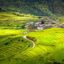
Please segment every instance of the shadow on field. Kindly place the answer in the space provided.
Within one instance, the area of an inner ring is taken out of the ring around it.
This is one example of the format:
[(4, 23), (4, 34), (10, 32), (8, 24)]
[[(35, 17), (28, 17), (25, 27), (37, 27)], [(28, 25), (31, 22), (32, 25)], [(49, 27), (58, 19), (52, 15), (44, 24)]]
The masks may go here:
[[(64, 64), (64, 56), (63, 59), (61, 58), (60, 53), (58, 57), (56, 57), (57, 55), (58, 53), (55, 51), (53, 51), (55, 52), (53, 53), (50, 53), (48, 52), (44, 54), (42, 54), (32, 58), (33, 57), (29, 58), (27, 56), (23, 56), (19, 58), (15, 57), (17, 58), (12, 58), (14, 59), (10, 61), (14, 62), (13, 61), (13, 60), (18, 64)], [(56, 54), (55, 58), (54, 56), (54, 54), (55, 53)], [(59, 51), (58, 49), (57, 51), (61, 52), (62, 50)], [(64, 55), (62, 54), (61, 54), (62, 56)], [(60, 59), (59, 60), (59, 58), (60, 58)], [(62, 59), (62, 60), (61, 61), (61, 59)]]
[(31, 46), (31, 43), (28, 41), (24, 39), (20, 36), (14, 35), (7, 35), (3, 36), (0, 36), (1, 39), (0, 44), (0, 63), (6, 62), (4, 63), (7, 64), (7, 61), (8, 63), (11, 58), (12, 60), (14, 56), (18, 53), (18, 54), (27, 49)]
[[(27, 44), (30, 44), (26, 41), (23, 40), (25, 39), (20, 39), (20, 37), (16, 37), (18, 38), (13, 38), (13, 40), (9, 40), (9, 41), (7, 45), (5, 41), (5, 44), (2, 44), (5, 46), (1, 46), (0, 49), (0, 63), (4, 63), (5, 61), (5, 64), (11, 63), (12, 64), (64, 64), (64, 56), (63, 58), (64, 54), (63, 56), (64, 53), (61, 48), (59, 51), (58, 49), (54, 49), (54, 51), (52, 52), (47, 52), (43, 54), (44, 53), (38, 54), (40, 55), (34, 56), (35, 57), (30, 56), (31, 55), (28, 51), (28, 53), (25, 52), (24, 54), (21, 53), (26, 50), (30, 45)], [(29, 56), (29, 57), (26, 55), (24, 55), (25, 54), (29, 54)], [(34, 55), (36, 53), (37, 55), (37, 52), (34, 52)], [(19, 55), (19, 56), (18, 57), (18, 55)]]

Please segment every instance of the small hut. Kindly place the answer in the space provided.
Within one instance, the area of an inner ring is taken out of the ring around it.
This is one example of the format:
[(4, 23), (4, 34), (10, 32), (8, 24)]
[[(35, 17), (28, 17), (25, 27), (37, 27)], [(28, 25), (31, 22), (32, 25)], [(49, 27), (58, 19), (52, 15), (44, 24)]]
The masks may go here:
[(45, 18), (41, 18), (39, 21), (35, 22), (28, 22), (25, 27), (27, 27), (25, 28), (29, 31), (41, 30), (49, 28), (54, 27), (57, 25), (57, 21), (50, 19), (52, 18), (46, 17)]

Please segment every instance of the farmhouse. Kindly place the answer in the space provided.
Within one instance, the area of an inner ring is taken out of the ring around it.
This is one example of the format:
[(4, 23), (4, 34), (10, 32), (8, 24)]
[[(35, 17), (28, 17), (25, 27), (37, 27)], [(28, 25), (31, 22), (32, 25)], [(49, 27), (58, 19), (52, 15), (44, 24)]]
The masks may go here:
[(30, 31), (37, 30), (41, 30), (53, 27), (56, 25), (57, 21), (55, 21), (49, 18), (44, 18), (42, 19), (38, 20), (40, 21), (34, 22), (28, 22), (25, 27), (27, 29)]

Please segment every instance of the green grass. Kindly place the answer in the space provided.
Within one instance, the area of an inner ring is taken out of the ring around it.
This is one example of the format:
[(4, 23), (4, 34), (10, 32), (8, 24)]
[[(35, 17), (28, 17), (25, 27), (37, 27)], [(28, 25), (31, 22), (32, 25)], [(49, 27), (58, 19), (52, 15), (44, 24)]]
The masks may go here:
[[(11, 29), (13, 30), (5, 29), (7, 30), (3, 29), (0, 29), (0, 63), (3, 64), (9, 64), (11, 62), (8, 62), (12, 59), (13, 59), (13, 57), (17, 54), (18, 54), (23, 51), (27, 49), (29, 47), (30, 48), (31, 47), (31, 43), (28, 41), (22, 38), (23, 30), (15, 30)], [(11, 64), (15, 64), (13, 63), (15, 62), (11, 63)], [(15, 60), (13, 60), (13, 61), (14, 61)]]
[(34, 32), (29, 32), (27, 35), (27, 36), (34, 37), (36, 40), (35, 44), (37, 45), (33, 48), (32, 47), (32, 43), (29, 41), (25, 40), (22, 36), (24, 36), (23, 33), (24, 32), (26, 31), (24, 30), (20, 30), (10, 29), (12, 30), (6, 29), (0, 29), (0, 63), (3, 64), (53, 64), (55, 62), (59, 63), (64, 64), (64, 29), (60, 28), (53, 28), (44, 30), (40, 31)]
[[(37, 53), (41, 55), (43, 55), (43, 53), (42, 52), (44, 52), (45, 54), (47, 54), (47, 52), (49, 53), (50, 56), (47, 57), (46, 61), (49, 61), (49, 60), (54, 59), (54, 60), (51, 61), (57, 61), (57, 62), (61, 62), (61, 64), (63, 64), (62, 61), (64, 59), (63, 57), (64, 57), (63, 53), (64, 54), (64, 51), (61, 50), (64, 50), (64, 29), (61, 29), (61, 28), (52, 28), (52, 29), (47, 29), (42, 31), (39, 31), (39, 32), (32, 32), (27, 35), (31, 37), (35, 37), (35, 39), (37, 39), (37, 41), (36, 41), (36, 47), (35, 47), (36, 55), (38, 56)], [(43, 50), (41, 51), (41, 49), (44, 49), (44, 51)], [(46, 55), (43, 57), (46, 58)], [(42, 48), (40, 49), (40, 48)], [(50, 59), (50, 58), (52, 58)], [(40, 63), (40, 64), (42, 64)], [(41, 51), (41, 52), (40, 51)], [(34, 52), (33, 52), (34, 53)]]
[[(20, 28), (24, 28), (24, 25), (28, 22), (34, 21), (32, 22), (37, 21), (39, 21), (39, 17), (40, 19), (42, 16), (38, 16), (33, 14), (22, 13), (14, 12), (1, 12), (0, 15), (0, 28), (11, 28), (9, 29), (15, 28), (13, 29)], [(64, 17), (62, 16), (59, 17), (55, 20), (58, 20), (62, 23), (64, 23)], [(43, 17), (44, 18), (47, 16), (43, 16)], [(56, 17), (55, 15), (54, 20)], [(51, 17), (52, 17), (52, 16), (51, 15)]]
[(38, 44), (49, 44), (47, 45), (52, 44), (54, 44), (59, 43), (59, 44), (64, 41), (64, 34), (63, 36), (64, 32), (64, 29), (58, 28), (53, 28), (51, 29), (47, 29), (42, 31), (34, 32), (29, 33), (28, 36), (31, 36), (36, 38), (38, 43), (36, 44), (40, 43)]
[[(25, 34), (23, 33), (27, 31), (24, 29), (17, 29), (17, 27), (21, 27), (19, 28), (25, 27), (23, 26), (27, 23), (25, 22), (38, 21), (43, 15), (43, 19), (44, 18), (48, 16), (52, 16), (50, 17), (54, 19), (58, 20), (57, 19), (61, 22), (64, 23), (64, 16), (61, 16), (56, 19), (57, 16), (53, 14), (53, 13), (49, 11), (47, 6), (45, 3), (45, 5), (41, 3), (40, 5), (39, 3), (33, 4), (31, 5), (31, 2), (30, 5), (32, 6), (26, 5), (25, 3), (25, 6), (21, 7), (21, 9), (19, 8), (17, 8), (13, 6), (8, 6), (8, 8), (4, 7), (3, 9), (7, 10), (5, 9), (7, 9), (11, 11), (15, 11), (13, 12), (0, 12), (0, 64), (60, 64), (58, 63), (64, 64), (64, 29), (60, 28), (54, 28), (42, 30), (43, 31), (30, 32), (27, 34)], [(26, 35), (30, 37), (33, 37), (37, 40), (34, 42), (36, 46), (33, 49), (32, 44), (32, 42), (27, 40), (22, 37), (25, 35)], [(22, 13), (14, 12), (16, 11), (20, 11)], [(7, 28), (8, 29), (3, 29), (3, 28)], [(22, 3), (23, 5), (24, 5), (24, 3)], [(55, 62), (57, 63), (54, 63)]]
[(59, 18), (58, 16), (59, 21), (63, 23), (64, 23), (64, 16), (60, 16)]
[[(1, 12), (0, 15), (0, 20), (19, 20), (24, 21), (33, 20), (37, 20), (38, 18), (38, 16), (35, 16), (30, 14), (26, 14), (22, 13), (23, 14), (16, 12), (17, 13), (9, 12)], [(3, 17), (3, 18), (2, 19), (2, 17)]]
[(1, 12), (0, 15), (0, 28), (15, 28), (19, 27), (22, 28), (25, 24), (27, 22), (33, 21), (37, 21), (39, 18), (39, 16), (36, 16), (31, 14), (27, 14), (15, 12), (16, 13), (10, 12)]
[(25, 30), (21, 30), (11, 29), (0, 29), (0, 36), (3, 35), (9, 35), (14, 34), (12, 35), (17, 34), (23, 34), (21, 33)]

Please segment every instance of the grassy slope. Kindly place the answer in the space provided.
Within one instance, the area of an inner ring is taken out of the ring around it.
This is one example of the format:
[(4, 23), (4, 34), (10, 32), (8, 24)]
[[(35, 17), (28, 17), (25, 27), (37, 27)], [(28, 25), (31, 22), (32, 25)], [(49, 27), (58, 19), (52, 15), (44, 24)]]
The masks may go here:
[[(35, 42), (36, 46), (35, 48), (31, 48), (31, 42), (28, 41), (22, 38), (23, 34), (23, 33), (25, 30), (8, 29), (0, 29), (0, 63), (3, 64), (52, 64), (54, 62), (61, 62), (61, 64), (64, 64), (64, 37), (63, 39), (64, 35), (64, 29), (58, 28), (53, 28), (51, 29), (47, 29), (43, 31), (32, 32), (28, 34), (27, 35), (31, 37), (35, 37), (37, 41)], [(26, 5), (22, 7), (21, 10), (19, 8), (17, 9), (18, 8), (14, 9), (14, 7), (13, 6), (9, 7), (8, 7), (10, 11), (11, 8), (13, 12), (13, 10), (17, 10), (15, 11), (20, 10), (21, 13), (21, 14), (10, 12), (1, 12), (0, 15), (0, 28), (2, 28), (3, 26), (3, 28), (7, 27), (10, 28), (21, 26), (22, 24), (27, 22), (28, 21), (35, 21), (39, 20), (40, 15), (44, 14), (43, 15), (49, 14), (47, 15), (53, 16), (53, 15), (47, 8), (47, 6), (43, 6), (43, 8), (41, 3), (41, 5), (37, 3), (36, 3), (34, 6), (30, 6), (25, 4)], [(60, 16), (61, 17), (58, 17), (61, 22), (64, 22), (64, 18), (63, 20), (64, 17)], [(37, 4), (39, 6), (36, 6), (36, 4)], [(5, 7), (4, 7), (5, 9), (7, 8)], [(33, 7), (35, 6), (35, 8)]]
[[(19, 6), (15, 5), (12, 3), (14, 5), (10, 6), (12, 5), (7, 6), (3, 6), (2, 9), (6, 10), (8, 12), (1, 12), (0, 15), (0, 27), (3, 28), (7, 28), (7, 27), (11, 28), (16, 27), (14, 28), (18, 27), (22, 28), (27, 21), (38, 21), (39, 19), (40, 18), (44, 16), (50, 16), (52, 18), (57, 20), (58, 18), (60, 22), (64, 22), (64, 18), (63, 20), (64, 16), (60, 16), (60, 13), (59, 15), (58, 13), (59, 16), (57, 16), (51, 12), (48, 8), (48, 5), (43, 3), (44, 2), (40, 3), (36, 2), (37, 3), (29, 3), (21, 2), (21, 6), (17, 7)], [(20, 5), (20, 4), (19, 3), (19, 5)]]
[[(12, 30), (6, 29), (7, 30), (3, 29), (5, 30), (1, 29), (0, 30), (0, 63), (3, 64), (9, 64), (11, 59), (13, 61), (14, 61), (13, 58), (16, 54), (18, 54), (23, 51), (29, 47), (30, 48), (31, 47), (31, 43), (28, 41), (22, 38), (22, 35), (24, 30), (18, 30), (10, 29)], [(13, 64), (14, 64), (14, 62), (10, 63)]]
[[(4, 20), (2, 21), (7, 20), (14, 20), (12, 21), (17, 20), (25, 21), (32, 20), (34, 20), (32, 19), (36, 20), (38, 16), (35, 16), (30, 14), (26, 14), (22, 13), (22, 14), (18, 12), (16, 14), (11, 12), (1, 12), (0, 15), (0, 20)], [(3, 17), (3, 18), (2, 19), (2, 17)]]
[[(47, 29), (42, 31), (32, 32), (28, 33), (27, 35), (31, 37), (34, 37), (38, 40), (34, 43), (36, 44), (35, 48), (31, 48), (30, 45), (31, 47), (31, 42), (25, 40), (20, 36), (23, 36), (23, 32), (25, 31), (21, 30), (2, 30), (1, 28), (0, 33), (2, 33), (0, 35), (1, 39), (0, 44), (0, 63), (3, 64), (52, 64), (54, 62), (61, 62), (59, 63), (63, 64), (64, 60), (64, 54), (63, 56), (64, 52), (63, 49), (64, 51), (64, 29), (58, 28), (50, 28), (52, 29)], [(4, 34), (3, 36), (3, 33), (2, 35), (3, 31), (5, 31)], [(9, 32), (9, 34), (6, 33)]]
[(64, 23), (64, 16), (61, 16), (59, 17), (58, 18), (61, 23)]
[(17, 27), (19, 27), (20, 25), (20, 27), (25, 23), (29, 21), (36, 21), (40, 18), (37, 16), (35, 16), (30, 14), (26, 14), (22, 13), (23, 14), (16, 12), (18, 13), (6, 12), (1, 12), (0, 15), (0, 27), (4, 28), (7, 27), (11, 28), (12, 26), (12, 28)]
[[(38, 21), (39, 19), (39, 17), (46, 17), (44, 16), (37, 16), (30, 14), (19, 13), (17, 12), (18, 13), (8, 12), (1, 12), (0, 15), (0, 28), (15, 28), (19, 27), (22, 28), (25, 24), (27, 22), (34, 21)], [(64, 16), (61, 16), (56, 19), (58, 20), (63, 23), (64, 23)], [(55, 18), (56, 18), (56, 17), (55, 16)]]

